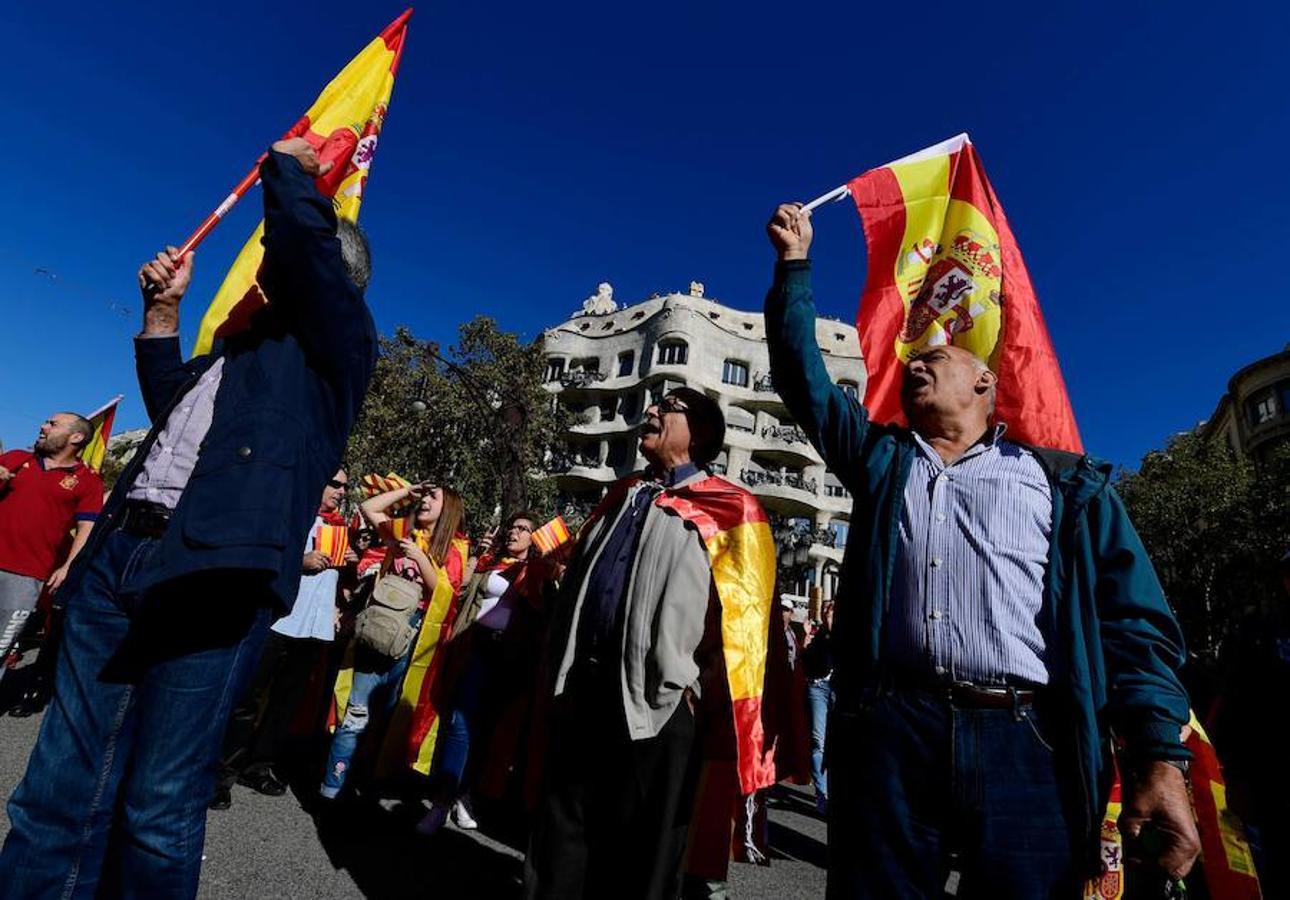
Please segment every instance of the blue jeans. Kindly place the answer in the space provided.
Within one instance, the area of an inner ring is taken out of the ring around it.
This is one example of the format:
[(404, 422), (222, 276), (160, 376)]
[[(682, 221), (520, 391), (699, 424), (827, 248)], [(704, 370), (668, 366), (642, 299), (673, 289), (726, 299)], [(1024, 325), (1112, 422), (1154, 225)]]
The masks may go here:
[(827, 778), (824, 765), (826, 732), (828, 713), (831, 706), (831, 686), (830, 679), (808, 680), (807, 689), (807, 698), (811, 727), (811, 754), (812, 778), (816, 795), (822, 797), (827, 797)]
[(128, 614), (119, 587), (156, 549), (157, 541), (117, 531), (109, 535), (72, 594), (67, 599), (52, 701), (45, 715), (25, 775), (7, 805), (11, 827), (0, 857), (0, 888), (6, 897), (38, 898), (125, 897), (194, 897), (198, 888), (207, 806), (213, 790), (222, 736), (231, 708), (247, 684), (273, 613), (267, 582), (249, 582), (244, 573), (219, 571), (162, 586)]
[[(324, 797), (331, 799), (337, 797), (344, 785), (360, 740), (374, 715), (383, 718), (391, 712), (398, 703), (401, 681), (408, 667), (416, 642), (415, 637), (407, 651), (394, 661), (357, 648), (352, 683), (344, 717), (332, 738), (327, 767), (320, 793)], [(411, 623), (415, 626), (419, 626), (422, 613), (418, 612)]]
[(1064, 795), (1049, 735), (1060, 727), (1060, 716), (1044, 717), (1044, 708), (968, 709), (952, 706), (942, 694), (910, 689), (871, 691), (859, 708), (848, 711), (835, 704), (829, 728), (829, 865), (827, 897), (831, 900), (942, 898), (953, 872), (960, 876), (956, 896), (1024, 899), (1082, 897), (1077, 833), (1064, 814)]
[(491, 668), (497, 664), (493, 634), (482, 633), (471, 636), (472, 642), (469, 648), (469, 656), (454, 691), (450, 709), (441, 723), (438, 739), (438, 754), (431, 800), (437, 803), (447, 804), (455, 801), (462, 793), (472, 737), (479, 738), (481, 705), (486, 691)]

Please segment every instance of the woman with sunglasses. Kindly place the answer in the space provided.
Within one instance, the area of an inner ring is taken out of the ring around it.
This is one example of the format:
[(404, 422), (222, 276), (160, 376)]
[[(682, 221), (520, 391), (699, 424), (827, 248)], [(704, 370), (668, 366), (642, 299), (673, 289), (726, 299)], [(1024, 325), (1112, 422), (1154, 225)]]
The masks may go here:
[[(484, 792), (498, 796), (504, 791), (509, 764), (519, 757), (519, 741), (528, 710), (532, 679), (540, 652), (545, 587), (551, 580), (550, 570), (533, 547), (532, 534), (540, 519), (532, 512), (512, 513), (500, 533), (501, 546), (494, 552), (492, 534), (481, 543), (480, 561), (465, 590), (440, 686), (445, 709), (431, 790), (432, 807), (416, 828), (425, 837), (438, 831), (450, 814), (458, 827), (468, 829), (477, 827), (466, 799), (468, 766), (474, 781), (488, 774), (492, 789)], [(500, 773), (491, 764), (500, 760)]]
[[(383, 760), (414, 760), (414, 767), (427, 772), (432, 746), (433, 709), (430, 705), (430, 662), (453, 621), (467, 549), (463, 527), (464, 509), (460, 496), (450, 488), (424, 483), (373, 495), (359, 507), (364, 519), (376, 530), (387, 551), (378, 578), (394, 575), (421, 585), (421, 600), (409, 623), (418, 632), (406, 651), (395, 660), (355, 643), (352, 679), (346, 696), (344, 672), (337, 683), (337, 712), (344, 715), (332, 738), (328, 762), (320, 792), (324, 799), (334, 799), (343, 788), (357, 746), (372, 718), (392, 714), (386, 734)], [(392, 519), (390, 510), (411, 500), (415, 503), (405, 519)], [(389, 768), (378, 763), (378, 776)]]

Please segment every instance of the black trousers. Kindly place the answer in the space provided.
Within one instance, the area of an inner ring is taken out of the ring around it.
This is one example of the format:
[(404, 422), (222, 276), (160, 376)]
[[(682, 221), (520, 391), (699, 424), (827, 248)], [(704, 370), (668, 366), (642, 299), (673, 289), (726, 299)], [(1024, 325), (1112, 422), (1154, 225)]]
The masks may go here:
[(546, 781), (526, 865), (525, 897), (536, 900), (616, 897), (667, 900), (680, 896), (682, 864), (694, 802), (700, 758), (695, 718), (687, 702), (682, 702), (657, 737), (638, 741), (629, 740), (620, 697), (585, 697), (555, 710), (546, 767)]
[(265, 643), (255, 675), (243, 698), (231, 715), (226, 734), (221, 762), (221, 785), (232, 786), (239, 774), (260, 774), (277, 762), (290, 727), (307, 692), (310, 677), (321, 656), (331, 644), (311, 638), (291, 638), (271, 631)]

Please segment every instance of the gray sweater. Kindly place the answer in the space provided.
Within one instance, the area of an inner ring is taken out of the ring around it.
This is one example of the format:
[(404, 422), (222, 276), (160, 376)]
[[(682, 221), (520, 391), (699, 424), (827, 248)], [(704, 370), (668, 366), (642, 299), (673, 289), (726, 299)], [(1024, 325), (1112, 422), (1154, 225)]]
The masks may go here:
[[(674, 712), (687, 688), (698, 694), (701, 667), (720, 663), (719, 654), (706, 652), (713, 645), (715, 618), (710, 557), (699, 533), (678, 516), (650, 504), (647, 511), (624, 599), (620, 676), (625, 715), (630, 737), (635, 741), (656, 736)], [(577, 651), (578, 626), (587, 590), (587, 576), (596, 564), (606, 537), (630, 507), (640, 484), (630, 487), (621, 506), (592, 525), (570, 567), (579, 583), (567, 587), (566, 599), (571, 593), (575, 600), (559, 612), (554, 631), (556, 643), (554, 658), (559, 661), (553, 693), (563, 694)], [(708, 476), (701, 471), (677, 485), (685, 486)]]

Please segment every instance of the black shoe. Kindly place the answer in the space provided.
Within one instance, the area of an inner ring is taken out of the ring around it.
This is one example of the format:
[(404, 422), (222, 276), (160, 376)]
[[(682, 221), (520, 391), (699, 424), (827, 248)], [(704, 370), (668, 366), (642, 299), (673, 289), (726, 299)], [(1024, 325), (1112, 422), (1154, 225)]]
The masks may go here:
[(23, 718), (31, 716), (41, 712), (47, 704), (48, 698), (41, 689), (30, 689), (25, 692), (14, 706), (10, 709), (9, 713), (12, 717)]
[(210, 810), (220, 811), (229, 809), (232, 805), (231, 790), (228, 785), (222, 783), (217, 785), (215, 793), (208, 806)]
[(239, 784), (246, 786), (263, 795), (275, 797), (284, 795), (288, 791), (288, 786), (276, 778), (271, 770), (266, 769), (258, 772), (245, 772), (239, 775), (237, 780)]

